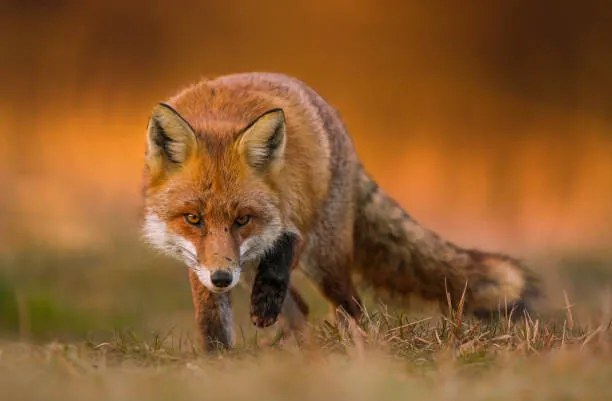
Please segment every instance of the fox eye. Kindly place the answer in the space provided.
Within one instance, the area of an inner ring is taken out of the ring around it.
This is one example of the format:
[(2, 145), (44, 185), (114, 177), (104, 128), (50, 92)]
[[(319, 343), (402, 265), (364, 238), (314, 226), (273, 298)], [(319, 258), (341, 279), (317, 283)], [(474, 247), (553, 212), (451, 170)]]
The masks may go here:
[(185, 214), (184, 217), (186, 222), (192, 225), (199, 225), (201, 222), (201, 216), (196, 214), (194, 214), (188, 213), (190, 214)]
[(239, 226), (244, 226), (250, 222), (251, 218), (252, 217), (248, 215), (244, 215), (239, 217), (235, 220), (235, 224)]

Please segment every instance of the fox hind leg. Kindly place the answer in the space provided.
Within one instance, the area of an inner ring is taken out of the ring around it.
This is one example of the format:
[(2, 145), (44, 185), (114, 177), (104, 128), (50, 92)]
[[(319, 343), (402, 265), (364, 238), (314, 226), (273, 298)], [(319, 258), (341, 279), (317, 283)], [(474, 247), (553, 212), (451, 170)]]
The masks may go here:
[(355, 288), (350, 273), (348, 259), (345, 263), (335, 258), (335, 263), (322, 263), (322, 260), (314, 266), (304, 267), (304, 272), (316, 285), (324, 297), (331, 303), (334, 310), (336, 319), (340, 322), (347, 316), (359, 322), (363, 312), (362, 302)]
[[(350, 208), (329, 208), (324, 210), (317, 224), (313, 229), (314, 235), (309, 236), (300, 265), (301, 269), (305, 274), (318, 288), (322, 294), (333, 306), (336, 320), (341, 323), (347, 317), (359, 322), (363, 312), (362, 302), (354, 286), (351, 274), (354, 250), (353, 235), (352, 212)], [(335, 201), (343, 205), (347, 203), (345, 198)], [(335, 193), (336, 196), (346, 195)], [(334, 221), (333, 226), (328, 222)]]
[(342, 274), (325, 274), (320, 281), (319, 285), (323, 294), (332, 304), (336, 312), (336, 318), (343, 318), (342, 313), (346, 313), (351, 318), (359, 322), (363, 312), (363, 308), (361, 300), (355, 288), (350, 276)]
[(281, 317), (283, 321), (283, 326), (293, 332), (299, 332), (303, 330), (307, 322), (309, 311), (308, 305), (295, 287), (290, 286), (285, 301), (284, 301), (281, 313)]
[(289, 339), (293, 336), (299, 346), (303, 344), (309, 339), (308, 315), (309, 313), (309, 308), (306, 302), (295, 287), (290, 286), (285, 299), (283, 303), (281, 313), (278, 322), (278, 329), (276, 338), (273, 342), (275, 343), (279, 341), (283, 342)]

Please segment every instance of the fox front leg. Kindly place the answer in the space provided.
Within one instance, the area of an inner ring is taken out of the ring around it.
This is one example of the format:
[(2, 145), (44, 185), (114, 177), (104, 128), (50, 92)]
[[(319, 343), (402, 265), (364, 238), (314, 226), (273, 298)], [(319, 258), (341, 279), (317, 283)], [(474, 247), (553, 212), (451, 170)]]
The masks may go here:
[(201, 282), (194, 272), (190, 269), (189, 276), (195, 313), (196, 322), (204, 347), (208, 351), (213, 351), (230, 348), (232, 344), (233, 333), (232, 332), (232, 315), (230, 293), (215, 294), (208, 290)]
[(299, 236), (293, 233), (284, 233), (275, 243), (272, 249), (265, 254), (261, 260), (256, 273), (251, 294), (251, 307), (250, 309), (251, 319), (254, 325), (260, 328), (267, 327), (275, 323), (281, 311), (289, 287), (291, 272), (299, 256), (299, 251), (301, 240)]

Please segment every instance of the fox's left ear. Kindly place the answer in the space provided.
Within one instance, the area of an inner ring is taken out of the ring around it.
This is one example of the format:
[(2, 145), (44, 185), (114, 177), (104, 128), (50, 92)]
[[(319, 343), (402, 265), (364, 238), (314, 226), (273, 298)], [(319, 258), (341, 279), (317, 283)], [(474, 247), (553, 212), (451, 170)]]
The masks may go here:
[(286, 139), (286, 127), (284, 113), (281, 109), (274, 109), (265, 113), (249, 125), (240, 136), (237, 143), (239, 154), (244, 157), (248, 164), (255, 169), (259, 171), (268, 171), (273, 168), (277, 168), (281, 166), (284, 158), (284, 154)]
[(164, 172), (168, 172), (180, 167), (188, 158), (194, 154), (197, 146), (197, 141), (195, 133), (191, 126), (171, 107), (162, 103), (155, 107), (149, 122), (147, 137), (147, 147), (146, 160), (150, 170), (155, 173)]

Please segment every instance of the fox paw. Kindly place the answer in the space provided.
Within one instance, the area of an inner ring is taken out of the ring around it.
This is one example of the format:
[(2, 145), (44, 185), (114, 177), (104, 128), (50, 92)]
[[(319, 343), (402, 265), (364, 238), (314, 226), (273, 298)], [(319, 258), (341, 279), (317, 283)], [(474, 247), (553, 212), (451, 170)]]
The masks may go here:
[(268, 288), (266, 289), (260, 289), (259, 294), (253, 293), (252, 296), (251, 309), (250, 311), (252, 323), (258, 328), (262, 328), (270, 326), (276, 322), (281, 311), (286, 291), (279, 291), (279, 289)]

